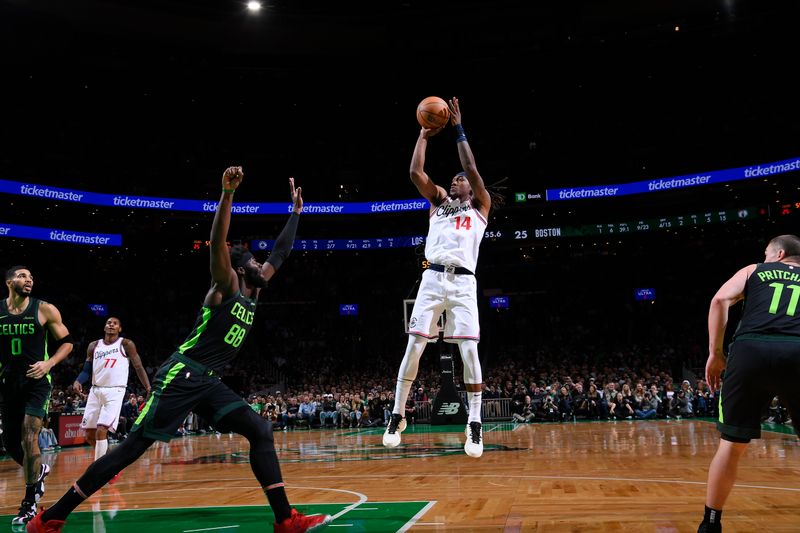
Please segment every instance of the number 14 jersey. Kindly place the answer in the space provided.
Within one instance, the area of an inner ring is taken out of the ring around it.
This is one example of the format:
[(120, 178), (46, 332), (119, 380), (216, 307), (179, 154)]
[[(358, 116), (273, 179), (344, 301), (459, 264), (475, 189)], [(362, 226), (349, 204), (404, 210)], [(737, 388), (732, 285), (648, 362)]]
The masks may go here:
[(481, 213), (474, 209), (470, 201), (462, 202), (448, 197), (430, 213), (429, 232), (426, 240), (425, 255), (427, 260), (433, 263), (463, 267), (475, 272), (476, 268), (480, 244), (488, 223)]

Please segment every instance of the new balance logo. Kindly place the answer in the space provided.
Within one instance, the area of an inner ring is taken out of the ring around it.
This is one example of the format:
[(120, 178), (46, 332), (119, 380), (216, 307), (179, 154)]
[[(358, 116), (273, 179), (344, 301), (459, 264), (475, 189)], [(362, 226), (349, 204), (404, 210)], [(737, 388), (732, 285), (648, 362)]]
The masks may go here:
[(456, 402), (450, 403), (443, 403), (440, 408), (437, 414), (440, 415), (454, 415), (458, 413), (460, 404)]

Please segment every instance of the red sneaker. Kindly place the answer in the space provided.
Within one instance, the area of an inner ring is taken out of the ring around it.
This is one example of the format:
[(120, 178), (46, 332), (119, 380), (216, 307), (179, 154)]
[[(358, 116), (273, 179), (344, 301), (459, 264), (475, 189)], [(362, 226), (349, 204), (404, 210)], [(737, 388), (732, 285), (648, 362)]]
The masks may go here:
[(122, 472), (121, 472), (117, 474), (107, 483), (112, 485), (114, 484), (120, 479)]
[(308, 531), (312, 531), (327, 524), (332, 521), (332, 517), (329, 515), (316, 514), (307, 516), (296, 511), (296, 509), (292, 508), (290, 517), (279, 523), (274, 523), (274, 532), (279, 533), (303, 533)]
[(60, 533), (66, 521), (54, 520), (50, 520), (46, 522), (43, 521), (42, 516), (45, 510), (44, 508), (41, 508), (38, 514), (26, 524), (26, 533)]

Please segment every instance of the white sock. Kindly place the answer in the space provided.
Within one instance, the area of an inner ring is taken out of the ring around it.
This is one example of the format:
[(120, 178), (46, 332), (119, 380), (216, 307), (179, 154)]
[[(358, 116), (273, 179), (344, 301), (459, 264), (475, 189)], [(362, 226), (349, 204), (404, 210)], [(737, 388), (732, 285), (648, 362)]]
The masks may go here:
[[(459, 350), (463, 364), (463, 373), (465, 385), (476, 385), (480, 386), (482, 383), (482, 373), (478, 351), (478, 344), (475, 340), (467, 339), (463, 339), (458, 342)], [(469, 408), (469, 413), (468, 422), (481, 422), (481, 412), (482, 392), (467, 392)]]
[(108, 449), (108, 443), (107, 439), (100, 440), (98, 439), (95, 446), (95, 461), (101, 457), (105, 455)]
[(481, 422), (481, 416), (482, 394), (481, 392), (467, 392), (468, 397), (469, 411), (468, 422)]
[(413, 381), (417, 375), (420, 358), (427, 344), (427, 340), (413, 335), (409, 335), (408, 343), (398, 374), (395, 395), (395, 404), (392, 413), (404, 415), (405, 411), (405, 407)]

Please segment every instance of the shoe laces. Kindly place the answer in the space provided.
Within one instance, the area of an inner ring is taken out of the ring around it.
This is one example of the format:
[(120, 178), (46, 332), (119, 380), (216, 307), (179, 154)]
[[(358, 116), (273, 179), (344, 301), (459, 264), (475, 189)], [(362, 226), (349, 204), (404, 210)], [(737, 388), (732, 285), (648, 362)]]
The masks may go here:
[(478, 444), (481, 442), (481, 423), (477, 422), (472, 422), (469, 424), (470, 428), (471, 439), (473, 443)]
[(393, 414), (389, 424), (387, 428), (387, 432), (391, 434), (396, 433), (400, 422), (402, 420), (402, 416)]
[(35, 503), (27, 500), (23, 500), (19, 508), (18, 512), (18, 516), (22, 516), (24, 515), (34, 513)]

